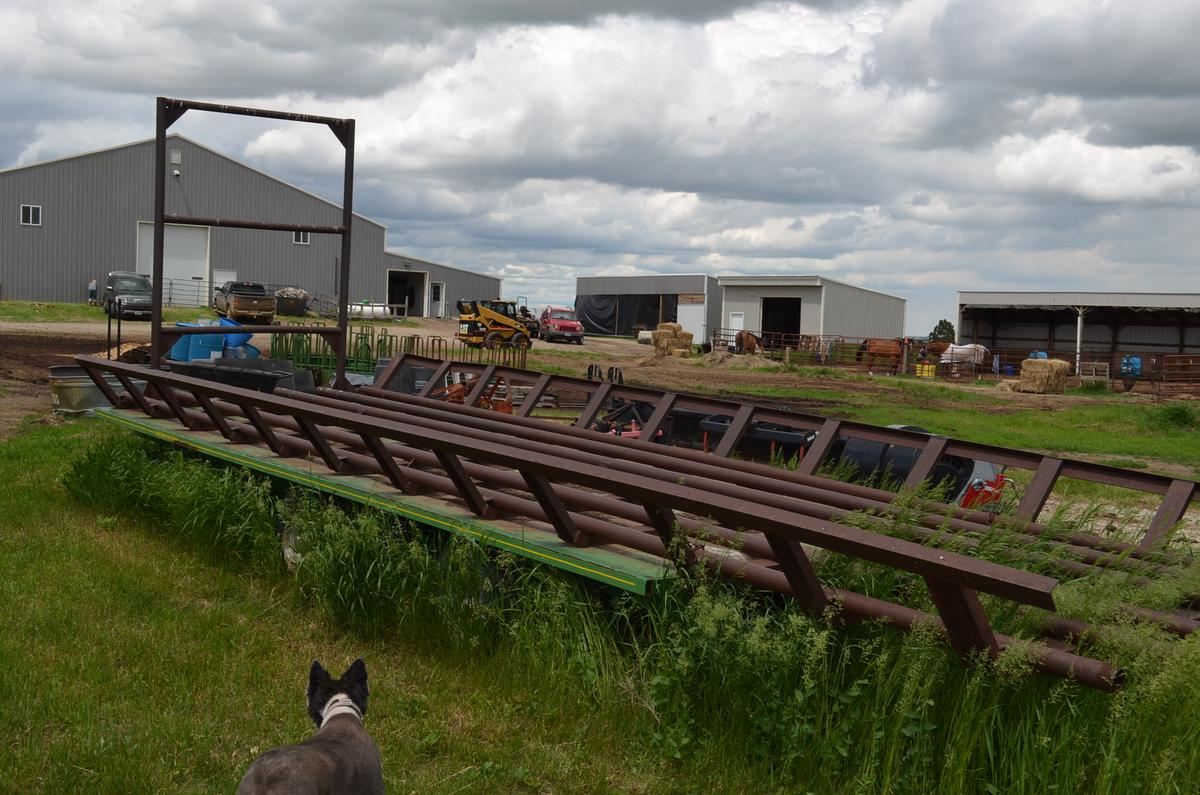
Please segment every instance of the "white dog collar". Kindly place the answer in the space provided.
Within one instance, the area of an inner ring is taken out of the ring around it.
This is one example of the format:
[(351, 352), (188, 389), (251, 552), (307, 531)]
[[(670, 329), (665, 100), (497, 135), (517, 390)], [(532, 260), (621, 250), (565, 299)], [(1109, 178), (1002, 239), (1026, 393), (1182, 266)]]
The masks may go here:
[(330, 699), (327, 703), (322, 713), (322, 727), (332, 718), (339, 715), (352, 715), (361, 722), (363, 717), (361, 710), (357, 707), (349, 696), (343, 693), (339, 693)]

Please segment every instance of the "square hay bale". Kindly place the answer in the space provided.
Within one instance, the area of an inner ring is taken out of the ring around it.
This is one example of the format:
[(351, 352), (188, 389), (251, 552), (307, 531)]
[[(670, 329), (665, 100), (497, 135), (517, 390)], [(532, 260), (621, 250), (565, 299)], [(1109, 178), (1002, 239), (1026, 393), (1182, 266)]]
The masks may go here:
[(1027, 359), (1022, 362), (1020, 377), (1017, 386), (1017, 391), (1028, 393), (1043, 394), (1061, 394), (1065, 391), (1068, 375), (1071, 369), (1071, 364), (1065, 361), (1052, 359)]
[(678, 323), (670, 322), (658, 323), (657, 330), (660, 331), (668, 331), (673, 334), (677, 334), (682, 331), (682, 326)]
[(657, 346), (661, 343), (668, 343), (674, 340), (675, 336), (674, 332), (667, 330), (657, 330), (652, 332), (651, 333), (651, 340), (654, 345)]
[(679, 332), (675, 337), (673, 347), (678, 348), (685, 348), (689, 349), (692, 347), (694, 335), (690, 332)]
[(686, 358), (692, 356), (692, 350), (690, 346), (686, 348), (674, 348), (669, 351), (671, 356), (679, 358)]

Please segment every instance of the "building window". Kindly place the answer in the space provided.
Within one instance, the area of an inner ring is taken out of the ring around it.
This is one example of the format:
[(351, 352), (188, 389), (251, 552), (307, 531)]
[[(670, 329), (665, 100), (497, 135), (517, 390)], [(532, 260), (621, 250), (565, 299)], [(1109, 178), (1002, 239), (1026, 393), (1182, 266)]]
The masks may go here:
[(37, 205), (21, 205), (20, 210), (20, 221), (21, 225), (38, 226), (42, 224), (41, 218), (42, 210), (41, 206)]
[(300, 245), (309, 245), (310, 241), (310, 233), (307, 231), (293, 231), (293, 244)]
[(171, 148), (169, 151), (169, 164), (178, 165), (182, 163), (182, 154), (181, 149), (175, 148)]

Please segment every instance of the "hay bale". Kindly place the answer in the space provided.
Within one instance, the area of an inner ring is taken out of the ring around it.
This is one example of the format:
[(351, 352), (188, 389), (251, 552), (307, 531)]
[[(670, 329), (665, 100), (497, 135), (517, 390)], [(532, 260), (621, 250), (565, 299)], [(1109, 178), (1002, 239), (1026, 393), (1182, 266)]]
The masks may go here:
[(656, 356), (664, 356), (668, 355), (672, 347), (673, 338), (668, 334), (667, 336), (654, 339), (653, 345)]
[(692, 332), (678, 332), (675, 337), (674, 347), (681, 348), (692, 348), (694, 336)]
[(657, 347), (661, 343), (668, 343), (674, 339), (674, 332), (667, 330), (657, 330), (652, 332), (651, 333), (651, 342)]
[(1050, 359), (1027, 359), (1022, 362), (1020, 378), (1017, 385), (1017, 390), (1021, 392), (1040, 394), (1062, 394), (1065, 390), (1068, 375), (1071, 369), (1071, 364), (1065, 361)]
[(682, 326), (678, 323), (670, 322), (658, 323), (657, 330), (660, 331), (668, 331), (673, 334), (677, 334), (682, 331)]
[(692, 350), (690, 346), (686, 348), (674, 348), (670, 350), (670, 355), (679, 358), (686, 358), (692, 356)]

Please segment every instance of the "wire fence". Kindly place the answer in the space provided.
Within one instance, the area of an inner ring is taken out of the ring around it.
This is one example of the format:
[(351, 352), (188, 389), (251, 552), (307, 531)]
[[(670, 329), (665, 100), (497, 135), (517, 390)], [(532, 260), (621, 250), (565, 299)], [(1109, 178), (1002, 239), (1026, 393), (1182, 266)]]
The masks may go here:
[[(718, 328), (709, 340), (713, 350), (761, 357), (792, 366), (842, 368), (876, 374), (902, 374), (931, 379), (966, 380), (1002, 380), (1020, 376), (1021, 364), (1035, 351), (1025, 348), (984, 348), (985, 353), (965, 360), (961, 356), (947, 360), (926, 342), (905, 339), (883, 340), (859, 337), (767, 333), (749, 334), (738, 329)], [(1085, 351), (1077, 353), (1073, 347), (1066, 350), (1042, 350), (1037, 353), (1070, 363), (1072, 373), (1083, 382), (1139, 382), (1169, 391), (1200, 391), (1200, 353), (1165, 354), (1161, 351)], [(1122, 378), (1122, 363), (1128, 356), (1140, 359), (1140, 371), (1136, 378)]]

